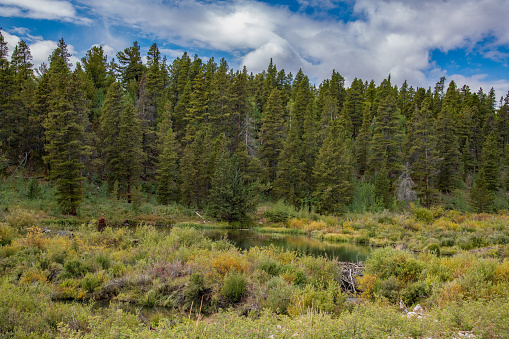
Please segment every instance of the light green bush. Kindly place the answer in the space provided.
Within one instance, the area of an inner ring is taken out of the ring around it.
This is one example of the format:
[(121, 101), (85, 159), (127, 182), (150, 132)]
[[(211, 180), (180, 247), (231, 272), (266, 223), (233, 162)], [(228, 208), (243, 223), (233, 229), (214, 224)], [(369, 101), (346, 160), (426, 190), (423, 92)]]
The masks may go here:
[(417, 220), (429, 224), (433, 222), (433, 212), (425, 208), (420, 207), (420, 208), (415, 209), (414, 214)]
[(6, 245), (10, 244), (13, 239), (14, 239), (15, 233), (14, 229), (7, 224), (5, 223), (0, 223), (0, 246)]
[(225, 297), (229, 301), (235, 303), (239, 301), (242, 297), (246, 289), (247, 283), (245, 278), (242, 274), (234, 272), (229, 272), (225, 277), (221, 289), (221, 295)]
[(91, 273), (87, 273), (83, 279), (81, 281), (81, 285), (84, 290), (90, 293), (92, 293), (96, 288), (100, 286), (100, 281), (99, 277), (95, 274)]

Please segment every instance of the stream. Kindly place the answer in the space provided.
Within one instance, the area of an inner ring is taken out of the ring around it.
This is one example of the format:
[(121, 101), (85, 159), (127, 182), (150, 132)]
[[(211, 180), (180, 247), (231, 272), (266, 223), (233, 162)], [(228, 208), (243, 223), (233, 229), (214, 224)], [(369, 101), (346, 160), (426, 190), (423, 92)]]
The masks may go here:
[(365, 246), (348, 243), (336, 243), (317, 240), (305, 235), (301, 235), (274, 233), (261, 233), (251, 229), (230, 229), (226, 230), (222, 229), (205, 229), (203, 232), (205, 236), (215, 240), (225, 238), (232, 242), (235, 246), (241, 249), (248, 249), (255, 246), (261, 247), (273, 245), (279, 248), (290, 251), (296, 251), (305, 254), (315, 256), (323, 256), (336, 259), (342, 262), (354, 262), (365, 261), (371, 250), (370, 246)]

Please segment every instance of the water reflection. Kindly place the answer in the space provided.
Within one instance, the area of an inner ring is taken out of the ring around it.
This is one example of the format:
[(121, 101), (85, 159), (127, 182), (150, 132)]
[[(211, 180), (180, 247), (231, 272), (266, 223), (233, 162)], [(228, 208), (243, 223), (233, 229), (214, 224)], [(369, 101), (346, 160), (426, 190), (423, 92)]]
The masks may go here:
[(273, 245), (286, 250), (297, 251), (306, 254), (316, 256), (326, 256), (330, 258), (334, 258), (344, 262), (353, 262), (364, 261), (370, 252), (370, 247), (351, 244), (340, 243), (340, 244), (317, 240), (303, 235), (270, 234), (264, 233), (258, 233), (252, 230), (221, 230), (213, 229), (213, 230), (203, 230), (204, 235), (215, 240), (226, 238), (232, 242), (237, 248), (246, 249), (256, 246), (260, 247)]

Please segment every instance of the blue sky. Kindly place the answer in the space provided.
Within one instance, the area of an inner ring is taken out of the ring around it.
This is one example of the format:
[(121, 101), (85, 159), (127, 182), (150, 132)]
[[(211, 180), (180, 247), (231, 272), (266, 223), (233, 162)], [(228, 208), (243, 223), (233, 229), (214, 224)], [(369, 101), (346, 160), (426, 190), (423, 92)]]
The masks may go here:
[(461, 86), (467, 83), (473, 92), (482, 87), (486, 92), (493, 86), (498, 97), (507, 95), (509, 88), (509, 0), (293, 0), (271, 1), (233, 0), (214, 1), (175, 0), (0, 0), (0, 26), (11, 51), (20, 38), (29, 43), (36, 65), (46, 60), (62, 36), (70, 48), (75, 64), (92, 45), (101, 44), (110, 58), (137, 40), (145, 52), (154, 41), (170, 61), (186, 51), (204, 58), (227, 59), (230, 66), (236, 69), (246, 65), (249, 71), (258, 72), (266, 68), (271, 57), (277, 66), (295, 74), (300, 67), (317, 84), (336, 70), (345, 77), (348, 86), (355, 77), (368, 81), (373, 79), (378, 83), (390, 74), (394, 83), (399, 85), (406, 79), (412, 86), (433, 86), (443, 76)]

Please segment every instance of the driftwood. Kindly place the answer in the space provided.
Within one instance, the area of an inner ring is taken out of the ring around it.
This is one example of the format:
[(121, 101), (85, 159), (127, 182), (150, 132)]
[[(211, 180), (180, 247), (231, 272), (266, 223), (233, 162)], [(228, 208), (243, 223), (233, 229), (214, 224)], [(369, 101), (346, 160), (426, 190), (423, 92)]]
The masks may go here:
[(339, 264), (341, 267), (342, 272), (341, 279), (341, 287), (342, 291), (351, 294), (357, 293), (357, 283), (356, 281), (357, 277), (362, 275), (364, 270), (364, 264), (361, 262), (357, 263), (341, 262)]
[(199, 211), (195, 211), (195, 214), (202, 219), (205, 224), (207, 221), (206, 219), (201, 216), (198, 212)]

